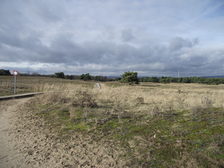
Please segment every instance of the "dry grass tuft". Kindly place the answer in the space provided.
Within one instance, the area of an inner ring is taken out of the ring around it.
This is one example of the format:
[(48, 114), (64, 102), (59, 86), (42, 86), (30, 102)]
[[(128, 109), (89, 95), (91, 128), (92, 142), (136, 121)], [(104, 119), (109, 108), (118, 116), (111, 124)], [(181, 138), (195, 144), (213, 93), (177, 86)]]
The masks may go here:
[(76, 93), (73, 98), (72, 103), (73, 106), (87, 107), (94, 108), (92, 107), (97, 107), (97, 105), (94, 95), (87, 91), (79, 90), (81, 91), (76, 92)]

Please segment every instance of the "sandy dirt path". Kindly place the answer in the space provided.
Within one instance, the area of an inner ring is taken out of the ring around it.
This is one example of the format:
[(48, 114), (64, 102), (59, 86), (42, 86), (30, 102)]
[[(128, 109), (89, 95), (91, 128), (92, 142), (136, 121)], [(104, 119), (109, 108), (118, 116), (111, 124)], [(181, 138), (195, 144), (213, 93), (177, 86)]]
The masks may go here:
[(16, 139), (12, 136), (11, 132), (13, 128), (13, 124), (15, 120), (15, 116), (18, 106), (19, 106), (25, 103), (28, 99), (27, 98), (25, 99), (10, 100), (8, 101), (0, 102), (0, 168), (22, 167), (24, 167), (23, 162), (24, 164), (24, 158), (23, 156), (16, 147)]
[(33, 98), (27, 98), (23, 99), (19, 99), (0, 102), (0, 168), (66, 168), (105, 168), (110, 167), (117, 168), (126, 167), (124, 160), (118, 157), (120, 153), (117, 146), (112, 143), (104, 141), (95, 141), (90, 137), (88, 135), (84, 136), (74, 132), (65, 138), (62, 136), (57, 134), (54, 129), (47, 125), (43, 119), (39, 117), (27, 107), (31, 107)]

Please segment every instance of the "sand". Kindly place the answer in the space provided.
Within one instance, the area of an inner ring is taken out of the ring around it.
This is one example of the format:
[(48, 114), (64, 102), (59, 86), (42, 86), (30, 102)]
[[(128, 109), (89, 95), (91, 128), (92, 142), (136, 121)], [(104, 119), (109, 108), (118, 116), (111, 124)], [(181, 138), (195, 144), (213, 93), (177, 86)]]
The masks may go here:
[(43, 119), (34, 114), (26, 108), (31, 98), (27, 98), (23, 99), (11, 100), (8, 101), (0, 102), (0, 168), (16, 167), (23, 168), (60, 168), (64, 167), (73, 168), (85, 167), (98, 168), (117, 167), (115, 168), (125, 167), (126, 163), (120, 156), (122, 153), (117, 146), (112, 142), (103, 140), (94, 141), (87, 135), (84, 136), (79, 133), (72, 133), (66, 136), (60, 135), (52, 128), (43, 121)]
[(15, 118), (15, 113), (17, 110), (17, 106), (19, 106), (28, 100), (29, 99), (23, 99), (19, 100), (12, 100), (8, 101), (0, 102), (0, 168), (22, 167), (25, 167), (23, 163), (24, 163), (24, 158), (23, 154), (21, 154), (17, 147), (17, 143), (15, 138), (12, 133), (14, 128)]

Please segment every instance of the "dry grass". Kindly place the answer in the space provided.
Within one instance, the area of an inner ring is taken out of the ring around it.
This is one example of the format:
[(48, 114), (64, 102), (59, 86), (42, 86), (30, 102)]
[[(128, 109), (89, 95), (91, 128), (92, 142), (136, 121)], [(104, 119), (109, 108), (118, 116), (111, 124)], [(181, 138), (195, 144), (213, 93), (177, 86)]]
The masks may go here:
[(112, 87), (108, 84), (102, 84), (102, 89), (94, 88), (92, 82), (89, 86), (80, 84), (75, 85), (70, 83), (68, 84), (48, 84), (46, 83), (41, 86), (41, 89), (38, 85), (36, 88), (37, 91), (45, 91), (64, 92), (58, 94), (62, 94), (66, 93), (66, 97), (71, 97), (78, 92), (83, 92), (87, 93), (94, 94), (94, 98), (100, 103), (110, 102), (114, 102), (114, 104), (118, 104), (123, 107), (136, 113), (140, 112), (144, 114), (150, 114), (157, 111), (164, 112), (168, 110), (189, 110), (197, 108), (216, 107), (224, 108), (224, 85), (214, 86), (203, 85), (197, 84), (162, 84), (158, 85), (152, 84), (137, 85), (135, 86), (123, 85), (116, 87)]
[[(18, 76), (18, 85), (17, 89), (18, 93), (31, 92), (31, 91), (60, 92), (67, 92), (68, 97), (74, 92), (81, 90), (87, 90), (94, 93), (96, 99), (106, 101), (116, 101), (123, 106), (131, 107), (135, 112), (140, 111), (145, 113), (159, 110), (160, 111), (167, 111), (167, 109), (172, 109), (176, 110), (183, 109), (190, 109), (194, 108), (211, 106), (216, 107), (223, 107), (224, 97), (224, 85), (212, 85), (190, 84), (164, 84), (142, 83), (141, 85), (131, 86), (118, 83), (114, 82), (109, 82), (103, 85), (102, 89), (94, 88), (94, 82), (90, 82), (66, 80), (58, 79), (54, 78), (40, 77), (24, 77)], [(12, 94), (12, 77), (8, 77), (0, 76), (0, 94), (5, 95)]]
[(131, 167), (208, 167), (219, 168), (223, 166), (224, 140), (224, 85), (217, 86), (196, 84), (162, 84), (144, 83), (132, 86), (121, 84), (114, 82), (103, 83), (101, 89), (94, 87), (94, 82), (71, 82), (46, 82), (39, 85), (35, 85), (35, 90), (49, 92), (33, 99), (28, 105), (37, 115), (41, 116), (56, 130), (63, 134), (69, 134), (73, 131), (89, 135), (93, 141), (108, 140), (119, 146), (127, 152), (122, 156), (118, 156), (126, 159), (126, 166)]
[[(70, 88), (69, 85), (73, 85), (71, 86), (77, 85), (81, 85), (84, 87), (92, 87), (94, 84), (90, 82), (86, 82), (78, 80), (69, 80), (54, 78), (46, 77), (42, 77), (22, 76), (17, 76), (17, 94), (24, 93), (32, 92), (47, 91), (63, 91), (67, 88)], [(0, 76), (0, 96), (11, 95), (13, 94), (13, 76)]]

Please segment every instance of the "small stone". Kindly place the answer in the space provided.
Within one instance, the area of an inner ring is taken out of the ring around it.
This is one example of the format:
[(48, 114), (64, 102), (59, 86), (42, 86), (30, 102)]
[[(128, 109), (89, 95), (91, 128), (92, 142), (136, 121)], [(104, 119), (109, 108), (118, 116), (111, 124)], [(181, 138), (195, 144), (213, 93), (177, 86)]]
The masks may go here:
[(33, 155), (33, 151), (29, 150), (31, 151), (28, 151), (28, 155)]

